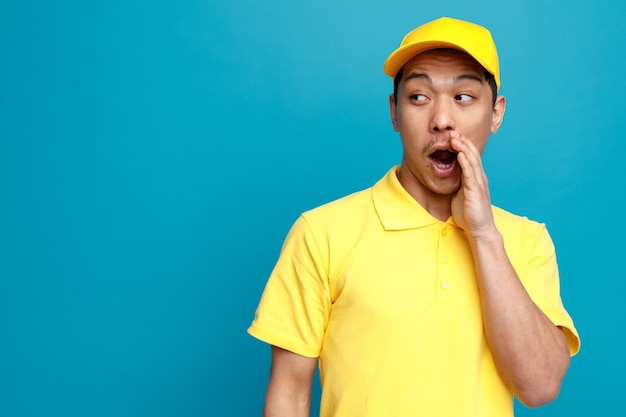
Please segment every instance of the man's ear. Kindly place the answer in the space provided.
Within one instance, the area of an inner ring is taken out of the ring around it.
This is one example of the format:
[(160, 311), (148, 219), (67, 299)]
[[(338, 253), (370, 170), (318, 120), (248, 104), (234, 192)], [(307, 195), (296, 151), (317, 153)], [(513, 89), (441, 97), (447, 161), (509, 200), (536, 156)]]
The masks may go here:
[(498, 96), (492, 112), (492, 119), (491, 126), (490, 130), (492, 134), (495, 134), (498, 130), (502, 123), (506, 108), (506, 100), (504, 96)]
[(397, 113), (395, 98), (394, 94), (390, 94), (389, 97), (389, 103), (391, 120), (395, 131), (397, 132), (399, 131)]

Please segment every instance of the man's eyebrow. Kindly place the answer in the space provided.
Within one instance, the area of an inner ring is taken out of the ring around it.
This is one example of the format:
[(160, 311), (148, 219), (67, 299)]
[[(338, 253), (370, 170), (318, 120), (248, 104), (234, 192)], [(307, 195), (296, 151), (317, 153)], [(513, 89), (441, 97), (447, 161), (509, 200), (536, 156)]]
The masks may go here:
[(426, 82), (432, 85), (432, 81), (428, 74), (423, 73), (413, 72), (412, 72), (408, 74), (407, 74), (405, 78), (404, 77), (404, 82), (417, 78), (422, 79)]
[(455, 78), (455, 82), (457, 82), (467, 80), (473, 80), (477, 81), (482, 84), (484, 80), (485, 79), (475, 74), (462, 74), (456, 77)]

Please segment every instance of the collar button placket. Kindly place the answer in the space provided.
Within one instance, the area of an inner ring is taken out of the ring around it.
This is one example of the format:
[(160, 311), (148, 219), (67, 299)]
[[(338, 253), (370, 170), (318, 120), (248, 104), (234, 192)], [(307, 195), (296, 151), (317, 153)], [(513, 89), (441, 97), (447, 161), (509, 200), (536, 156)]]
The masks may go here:
[(444, 223), (439, 231), (438, 242), (437, 265), (436, 310), (440, 313), (447, 315), (453, 314), (454, 310), (454, 306), (452, 300), (452, 285), (449, 265), (451, 260), (448, 254), (448, 246), (447, 242), (449, 238), (449, 226)]

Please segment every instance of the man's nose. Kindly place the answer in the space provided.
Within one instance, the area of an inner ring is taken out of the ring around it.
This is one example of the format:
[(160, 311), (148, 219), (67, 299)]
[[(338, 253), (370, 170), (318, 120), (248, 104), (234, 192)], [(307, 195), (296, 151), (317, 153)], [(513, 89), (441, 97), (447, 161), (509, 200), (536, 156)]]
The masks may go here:
[(431, 131), (438, 132), (453, 130), (455, 129), (455, 124), (453, 112), (452, 103), (446, 100), (439, 99), (433, 103), (433, 111), (430, 126)]

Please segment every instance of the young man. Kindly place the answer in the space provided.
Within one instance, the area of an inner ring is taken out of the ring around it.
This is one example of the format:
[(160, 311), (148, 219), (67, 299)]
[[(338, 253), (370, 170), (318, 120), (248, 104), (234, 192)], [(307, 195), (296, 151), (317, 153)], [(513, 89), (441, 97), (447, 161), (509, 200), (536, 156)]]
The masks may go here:
[(513, 396), (532, 408), (556, 399), (571, 356), (578, 352), (580, 342), (572, 320), (561, 303), (555, 250), (545, 226), (491, 205), (487, 179), (480, 159), (489, 135), (497, 132), (505, 112), (505, 98), (496, 94), (500, 86), (498, 55), (490, 33), (485, 28), (458, 19), (440, 18), (411, 31), (385, 62), (385, 72), (394, 79), (394, 92), (389, 99), (392, 124), (400, 136), (404, 150), (401, 165), (393, 168), (373, 187), (304, 213), (293, 225), (263, 295), (249, 334), (272, 345), (272, 363), (263, 416), (309, 416), (312, 377), (318, 360), (322, 387), (321, 417), (444, 417), (449, 416), (504, 417), (513, 415)]

